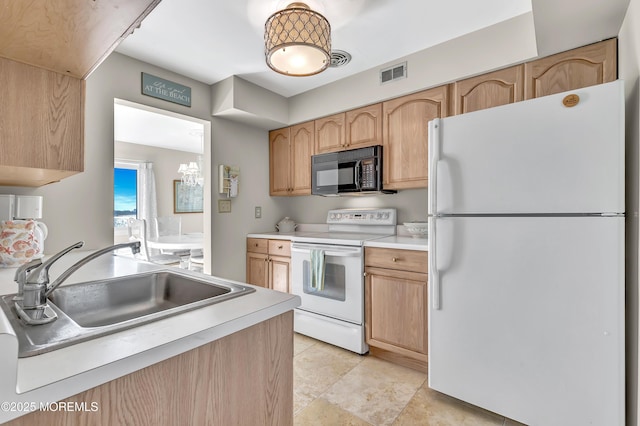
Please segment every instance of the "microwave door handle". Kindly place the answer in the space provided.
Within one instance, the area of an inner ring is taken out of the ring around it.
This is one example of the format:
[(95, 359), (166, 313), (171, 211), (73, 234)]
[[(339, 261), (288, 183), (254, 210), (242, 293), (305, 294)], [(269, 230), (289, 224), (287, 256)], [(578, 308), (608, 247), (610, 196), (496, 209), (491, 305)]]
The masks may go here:
[(357, 160), (355, 164), (354, 171), (354, 181), (356, 186), (356, 190), (360, 191), (361, 187), (361, 160)]

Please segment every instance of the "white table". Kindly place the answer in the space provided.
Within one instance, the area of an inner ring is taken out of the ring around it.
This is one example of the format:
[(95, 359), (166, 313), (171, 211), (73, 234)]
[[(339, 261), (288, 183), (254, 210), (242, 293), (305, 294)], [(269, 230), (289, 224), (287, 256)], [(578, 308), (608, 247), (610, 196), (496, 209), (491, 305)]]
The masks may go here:
[(167, 236), (163, 236), (153, 239), (147, 239), (147, 246), (150, 248), (164, 250), (186, 250), (203, 249), (204, 243), (204, 233), (194, 233), (192, 234), (187, 234)]

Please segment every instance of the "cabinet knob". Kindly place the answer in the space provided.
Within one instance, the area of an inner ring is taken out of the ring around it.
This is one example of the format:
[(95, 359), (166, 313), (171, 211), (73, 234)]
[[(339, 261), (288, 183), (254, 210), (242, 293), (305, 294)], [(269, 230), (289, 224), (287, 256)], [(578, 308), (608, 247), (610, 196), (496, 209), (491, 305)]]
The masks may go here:
[(279, 249), (283, 249), (283, 245), (280, 245), (276, 247)]
[(258, 243), (255, 243), (255, 247), (258, 247)]
[(393, 262), (397, 262), (399, 259), (395, 257), (393, 257), (392, 260)]

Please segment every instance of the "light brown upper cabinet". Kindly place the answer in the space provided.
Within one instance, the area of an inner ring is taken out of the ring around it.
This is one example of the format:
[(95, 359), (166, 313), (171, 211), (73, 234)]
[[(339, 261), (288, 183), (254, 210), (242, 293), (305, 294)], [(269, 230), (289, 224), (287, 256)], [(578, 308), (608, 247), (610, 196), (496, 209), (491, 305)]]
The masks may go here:
[(525, 98), (530, 99), (613, 81), (617, 78), (616, 49), (616, 38), (604, 41), (533, 61), (525, 64)]
[(319, 154), (320, 153), (332, 152), (344, 150), (346, 145), (345, 138), (345, 113), (336, 114), (315, 120), (315, 152)]
[(394, 99), (383, 103), (383, 169), (384, 189), (427, 188), (428, 174), (428, 122), (435, 118), (446, 117), (449, 110), (448, 99), (448, 85), (435, 88)]
[(522, 101), (524, 98), (524, 65), (519, 65), (507, 68), (456, 82), (453, 85), (455, 114), (457, 115), (484, 109)]
[(137, 28), (145, 17), (159, 4), (161, 0), (111, 0), (107, 2), (64, 0), (43, 3), (21, 0), (3, 0), (0, 16), (0, 56), (84, 80), (116, 47), (123, 40)]
[(311, 195), (311, 158), (313, 154), (314, 140), (314, 122), (312, 121), (269, 132), (270, 154), (270, 195)]
[(154, 8), (161, 0), (114, 0), (107, 2), (62, 0), (36, 6), (34, 1), (7, 0), (2, 2), (0, 18), (0, 87), (5, 88), (0, 104), (0, 185), (21, 186), (40, 186), (63, 179), (84, 170), (84, 113), (85, 79)]
[(0, 101), (0, 185), (31, 186), (41, 186), (64, 178), (83, 171), (84, 167), (83, 119), (84, 115), (84, 97), (85, 81), (36, 67), (0, 58), (0, 87), (6, 88)]
[(345, 149), (353, 149), (382, 144), (382, 104), (380, 103), (348, 111), (344, 114), (346, 123), (345, 130)]

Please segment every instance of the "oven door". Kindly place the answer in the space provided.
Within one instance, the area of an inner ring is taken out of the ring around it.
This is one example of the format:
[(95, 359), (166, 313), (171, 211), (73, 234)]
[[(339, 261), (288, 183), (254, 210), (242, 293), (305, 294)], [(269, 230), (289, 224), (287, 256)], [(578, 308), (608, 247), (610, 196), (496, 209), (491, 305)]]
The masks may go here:
[[(292, 263), (292, 293), (301, 297), (302, 302), (299, 309), (357, 324), (363, 324), (364, 314), (363, 247), (297, 243), (293, 242), (291, 247)], [(322, 290), (318, 290), (311, 287), (311, 249), (324, 249), (324, 286)]]

